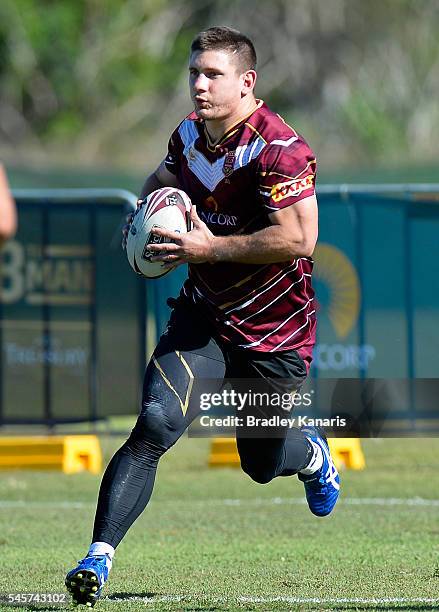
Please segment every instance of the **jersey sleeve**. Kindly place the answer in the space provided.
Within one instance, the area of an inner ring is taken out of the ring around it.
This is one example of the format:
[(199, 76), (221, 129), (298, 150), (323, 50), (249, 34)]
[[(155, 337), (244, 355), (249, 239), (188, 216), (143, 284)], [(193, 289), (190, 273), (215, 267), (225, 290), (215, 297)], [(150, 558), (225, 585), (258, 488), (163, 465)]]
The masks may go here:
[(180, 160), (181, 139), (179, 133), (179, 128), (175, 129), (170, 138), (168, 144), (168, 151), (165, 160), (165, 165), (166, 169), (174, 175), (177, 175), (179, 170)]
[(316, 164), (315, 155), (308, 145), (299, 138), (293, 137), (288, 140), (274, 140), (265, 147), (259, 158), (257, 170), (258, 174), (258, 186), (259, 194), (268, 212), (273, 212), (291, 205), (307, 197), (315, 194)]

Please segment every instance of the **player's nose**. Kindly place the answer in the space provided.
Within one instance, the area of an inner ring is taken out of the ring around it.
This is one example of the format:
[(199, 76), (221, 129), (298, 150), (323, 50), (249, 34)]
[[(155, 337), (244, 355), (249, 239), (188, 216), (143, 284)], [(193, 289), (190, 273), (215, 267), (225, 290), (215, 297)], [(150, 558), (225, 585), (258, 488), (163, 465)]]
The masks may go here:
[(206, 76), (202, 74), (200, 74), (194, 79), (193, 84), (193, 91), (197, 94), (207, 91), (208, 87), (208, 80)]

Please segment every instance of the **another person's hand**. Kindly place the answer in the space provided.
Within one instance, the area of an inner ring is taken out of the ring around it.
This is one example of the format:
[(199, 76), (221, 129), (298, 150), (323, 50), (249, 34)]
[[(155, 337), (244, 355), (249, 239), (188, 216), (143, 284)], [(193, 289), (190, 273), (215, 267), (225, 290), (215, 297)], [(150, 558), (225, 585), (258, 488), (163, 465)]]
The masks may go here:
[(126, 250), (126, 245), (129, 231), (134, 218), (140, 208), (144, 202), (144, 200), (142, 199), (138, 199), (137, 202), (137, 210), (132, 212), (127, 215), (126, 220), (126, 224), (123, 226), (122, 231), (122, 248)]

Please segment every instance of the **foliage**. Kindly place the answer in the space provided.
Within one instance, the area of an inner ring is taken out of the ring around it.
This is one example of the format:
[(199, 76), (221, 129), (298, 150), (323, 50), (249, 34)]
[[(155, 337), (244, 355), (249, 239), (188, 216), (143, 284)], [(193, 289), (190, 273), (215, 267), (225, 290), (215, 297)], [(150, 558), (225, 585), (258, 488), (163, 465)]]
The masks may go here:
[(212, 24), (224, 24), (236, 27), (252, 36), (258, 51), (260, 72), (257, 92), (306, 136), (324, 163), (428, 161), (439, 156), (439, 145), (433, 131), (439, 120), (439, 38), (439, 17), (436, 0), (367, 0), (276, 0), (272, 2), (240, 0), (107, 0), (1, 0), (0, 13), (0, 155), (13, 160), (39, 155), (49, 160), (68, 159), (79, 164), (109, 162), (137, 167), (157, 162), (162, 157), (170, 130), (191, 109), (186, 84), (187, 49), (195, 32)]

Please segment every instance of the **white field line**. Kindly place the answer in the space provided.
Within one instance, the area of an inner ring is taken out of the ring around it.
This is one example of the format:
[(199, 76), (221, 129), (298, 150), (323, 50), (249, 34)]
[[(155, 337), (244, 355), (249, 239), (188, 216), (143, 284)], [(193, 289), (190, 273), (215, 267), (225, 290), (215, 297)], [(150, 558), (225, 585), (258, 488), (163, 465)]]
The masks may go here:
[[(159, 500), (152, 502), (154, 506), (163, 505), (188, 504), (192, 505), (218, 507), (223, 506), (263, 506), (286, 505), (306, 505), (306, 500), (303, 498), (289, 498), (275, 497), (273, 498), (250, 498), (195, 500), (183, 500), (179, 499)], [(418, 508), (423, 507), (439, 507), (439, 499), (427, 499), (416, 497), (414, 498), (341, 498), (338, 505), (343, 506), (397, 506), (414, 507)], [(48, 501), (0, 500), (0, 509), (36, 508), (51, 509), (77, 509), (94, 507), (96, 502), (67, 501)]]
[(251, 596), (223, 597), (215, 597), (200, 594), (183, 596), (177, 595), (167, 595), (148, 597), (133, 596), (124, 598), (108, 596), (103, 597), (102, 601), (113, 603), (135, 601), (147, 604), (181, 602), (196, 602), (207, 601), (211, 603), (244, 603), (267, 604), (278, 603), (301, 604), (372, 604), (376, 605), (391, 604), (413, 604), (417, 603), (430, 604), (439, 604), (439, 598), (406, 598), (402, 597), (388, 598), (331, 598), (280, 596), (257, 597)]

